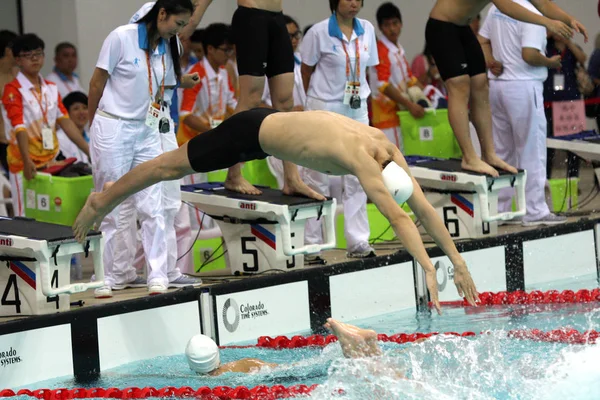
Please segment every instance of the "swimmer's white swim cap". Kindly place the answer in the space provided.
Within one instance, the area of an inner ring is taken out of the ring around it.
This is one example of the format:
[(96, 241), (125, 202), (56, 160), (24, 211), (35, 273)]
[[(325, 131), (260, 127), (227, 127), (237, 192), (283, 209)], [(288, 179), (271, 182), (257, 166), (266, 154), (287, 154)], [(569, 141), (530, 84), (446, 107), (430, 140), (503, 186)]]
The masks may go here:
[(190, 367), (195, 373), (205, 374), (209, 373), (218, 368), (220, 364), (220, 360), (219, 349), (216, 343), (209, 337), (201, 334), (197, 334), (190, 339), (186, 347), (185, 353)]
[(392, 160), (384, 169), (382, 173), (384, 184), (397, 203), (401, 204), (407, 201), (411, 196), (413, 192), (413, 184), (412, 180), (404, 169), (394, 162)]

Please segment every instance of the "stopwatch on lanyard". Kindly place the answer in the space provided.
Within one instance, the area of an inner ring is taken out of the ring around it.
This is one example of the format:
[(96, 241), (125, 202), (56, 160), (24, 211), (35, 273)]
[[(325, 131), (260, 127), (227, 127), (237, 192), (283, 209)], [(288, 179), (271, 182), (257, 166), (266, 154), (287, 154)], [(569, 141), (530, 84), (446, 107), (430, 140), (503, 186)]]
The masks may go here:
[(355, 44), (355, 56), (356, 60), (354, 70), (352, 67), (349, 55), (344, 41), (342, 40), (342, 44), (346, 57), (346, 74), (347, 78), (346, 87), (345, 87), (343, 104), (349, 105), (351, 109), (361, 109), (360, 84), (359, 78), (360, 70), (360, 54), (358, 40), (356, 37)]

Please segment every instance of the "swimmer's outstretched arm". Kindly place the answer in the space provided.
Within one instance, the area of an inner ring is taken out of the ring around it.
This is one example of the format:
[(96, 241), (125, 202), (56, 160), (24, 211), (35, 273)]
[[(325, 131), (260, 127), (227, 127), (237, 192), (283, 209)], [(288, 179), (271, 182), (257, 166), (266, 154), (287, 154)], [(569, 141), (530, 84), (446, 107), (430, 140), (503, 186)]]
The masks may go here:
[(90, 194), (83, 208), (79, 214), (73, 226), (75, 237), (78, 241), (83, 242), (88, 232), (94, 225), (99, 226), (102, 219), (123, 201), (132, 195), (146, 188), (162, 181), (176, 180), (195, 172), (188, 161), (187, 143), (177, 149), (163, 154), (151, 160), (138, 165), (114, 183), (107, 184), (102, 192)]
[(197, 28), (206, 11), (208, 7), (212, 2), (212, 0), (194, 0), (194, 11), (188, 23), (182, 30), (180, 33), (180, 38), (184, 39), (190, 37)]
[[(412, 220), (396, 202), (390, 194), (383, 182), (380, 166), (373, 158), (361, 163), (361, 169), (357, 171), (357, 176), (367, 195), (380, 211), (390, 222), (395, 232), (408, 252), (416, 259), (425, 271), (427, 284), (430, 293), (431, 299), (439, 313), (441, 313), (438, 297), (437, 280), (435, 268), (425, 249), (419, 232)], [(401, 153), (397, 151), (392, 159), (411, 176), (414, 188), (413, 193), (408, 203), (427, 231), (449, 258), (455, 268), (455, 281), (459, 294), (466, 297), (473, 306), (477, 297), (476, 289), (465, 262), (455, 246), (450, 235), (432, 206), (425, 197), (419, 185), (411, 175), (408, 166)]]

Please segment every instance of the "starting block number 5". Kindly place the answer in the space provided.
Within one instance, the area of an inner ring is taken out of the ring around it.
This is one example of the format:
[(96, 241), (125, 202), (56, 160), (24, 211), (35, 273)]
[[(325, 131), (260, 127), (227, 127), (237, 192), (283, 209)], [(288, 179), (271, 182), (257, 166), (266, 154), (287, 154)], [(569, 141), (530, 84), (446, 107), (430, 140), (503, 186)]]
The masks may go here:
[[(20, 293), (16, 274), (10, 274), (3, 290), (1, 299), (0, 300), (0, 306), (5, 307), (15, 306), (15, 314), (21, 314), (21, 304)], [(55, 308), (58, 310), (60, 306), (59, 300), (60, 302), (59, 296), (54, 296), (50, 297), (46, 297), (46, 303), (55, 303)], [(58, 288), (58, 270), (54, 270), (51, 281), (51, 287)]]

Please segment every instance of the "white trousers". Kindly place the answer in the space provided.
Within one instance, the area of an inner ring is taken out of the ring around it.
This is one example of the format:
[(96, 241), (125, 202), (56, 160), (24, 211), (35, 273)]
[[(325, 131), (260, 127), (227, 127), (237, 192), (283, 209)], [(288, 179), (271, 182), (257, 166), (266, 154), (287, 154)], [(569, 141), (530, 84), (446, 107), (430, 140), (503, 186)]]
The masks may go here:
[[(167, 248), (164, 204), (162, 200), (163, 184), (159, 183), (134, 194), (130, 199), (129, 212), (126, 204), (120, 205), (105, 217), (100, 227), (105, 239), (104, 258), (105, 281), (107, 285), (130, 282), (136, 278), (136, 271), (132, 264), (135, 236), (131, 237), (131, 227), (135, 225), (135, 214), (131, 211), (136, 210), (141, 223), (142, 243), (148, 262), (148, 282), (168, 283), (167, 272), (168, 246)], [(150, 129), (141, 121), (124, 121), (96, 115), (90, 130), (90, 144), (95, 190), (100, 191), (107, 182), (115, 181), (136, 166), (162, 154), (162, 144), (158, 131)]]
[[(367, 197), (357, 178), (352, 175), (344, 175), (342, 179), (342, 201), (344, 213), (344, 232), (347, 244), (347, 248), (350, 252), (361, 243), (369, 242), (370, 231), (366, 207)], [(339, 113), (367, 125), (369, 125), (367, 105), (363, 99), (361, 108), (355, 110), (339, 102), (332, 103), (322, 101), (309, 97), (306, 106), (306, 110), (324, 110)], [(331, 196), (330, 177), (325, 174), (302, 167), (300, 174), (303, 181), (314, 190), (326, 196)], [(305, 242), (309, 244), (323, 243), (322, 220), (311, 219), (306, 222), (305, 235)]]
[(14, 217), (25, 217), (25, 200), (23, 184), (23, 177), (21, 173), (14, 174), (9, 171), (9, 180), (11, 187), (11, 195), (14, 213)]
[(403, 151), (403, 140), (401, 132), (401, 128), (399, 126), (397, 127), (382, 129), (382, 130), (390, 142), (392, 142), (402, 153)]
[[(527, 221), (536, 220), (547, 216), (550, 212), (545, 199), (546, 165), (547, 150), (546, 143), (546, 129), (547, 121), (544, 113), (543, 96), (543, 83), (536, 81), (490, 81), (490, 104), (492, 113), (494, 145), (498, 156), (508, 163), (527, 172), (526, 193), (526, 214), (522, 220)], [(499, 194), (498, 208), (500, 212), (506, 212), (511, 210), (514, 189), (503, 189)]]

